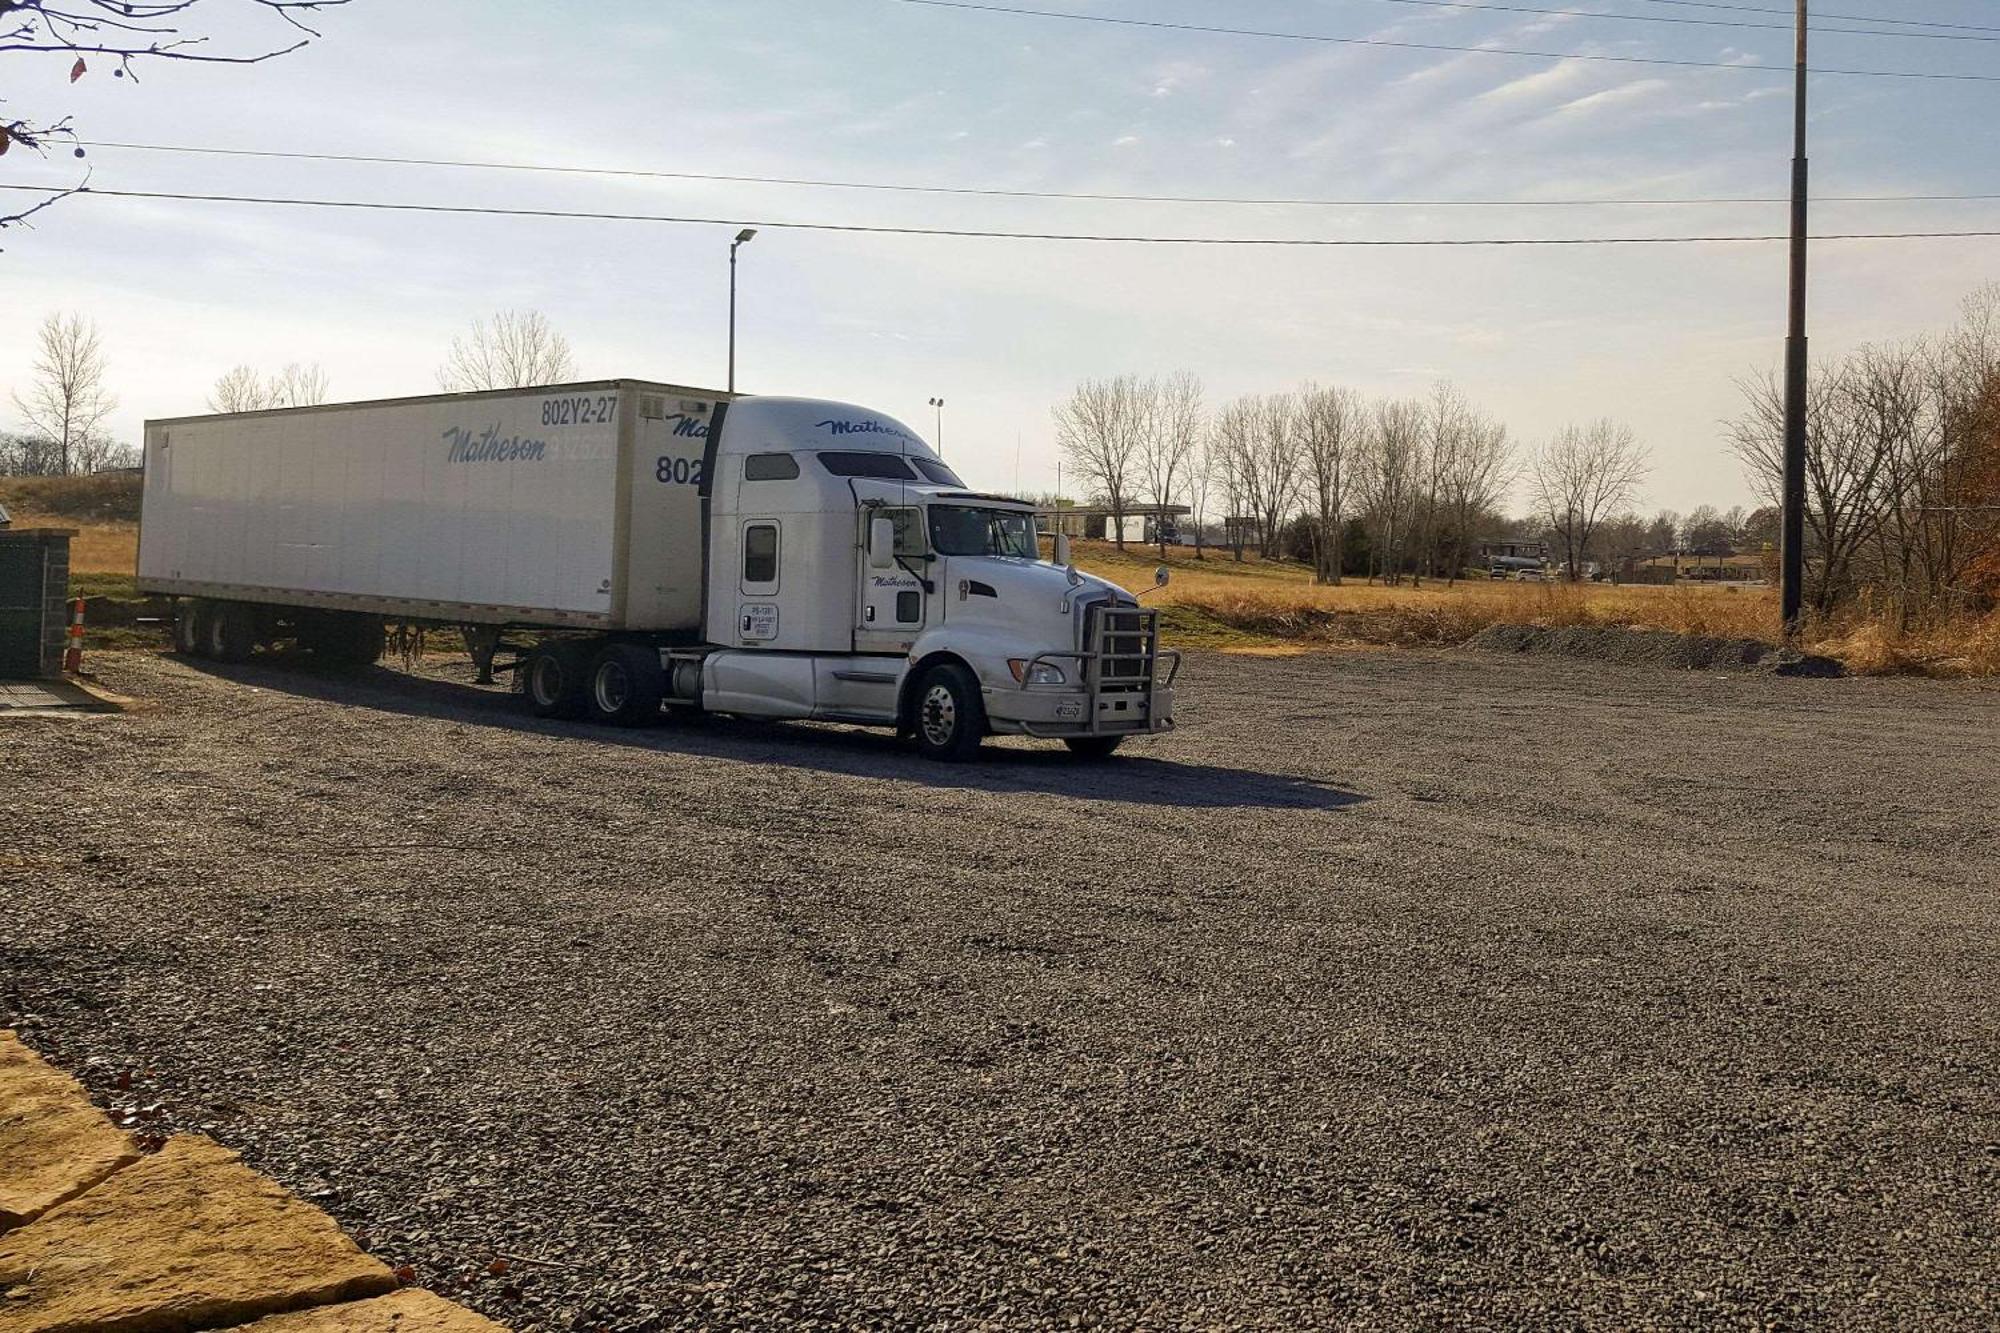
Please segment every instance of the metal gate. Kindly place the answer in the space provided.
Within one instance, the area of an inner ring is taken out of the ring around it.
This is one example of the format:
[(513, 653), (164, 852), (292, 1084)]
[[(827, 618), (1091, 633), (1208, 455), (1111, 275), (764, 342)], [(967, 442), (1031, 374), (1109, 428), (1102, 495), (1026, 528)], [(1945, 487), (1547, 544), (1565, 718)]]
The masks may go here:
[(68, 573), (68, 532), (0, 531), (0, 679), (32, 679), (57, 674), (62, 638), (62, 608)]

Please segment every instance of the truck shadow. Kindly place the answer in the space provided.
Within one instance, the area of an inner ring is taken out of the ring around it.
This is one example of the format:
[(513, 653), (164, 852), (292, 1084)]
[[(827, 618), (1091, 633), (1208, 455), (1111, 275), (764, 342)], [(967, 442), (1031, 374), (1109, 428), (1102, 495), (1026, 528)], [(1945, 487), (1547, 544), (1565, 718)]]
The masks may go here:
[(249, 664), (231, 666), (181, 659), (189, 669), (294, 696), (396, 714), (496, 728), (582, 744), (716, 758), (851, 776), (897, 779), (933, 787), (1006, 793), (1030, 792), (1164, 807), (1338, 810), (1370, 798), (1315, 779), (1125, 753), (1106, 761), (1082, 762), (1053, 742), (1026, 747), (990, 743), (978, 764), (946, 765), (925, 759), (885, 731), (816, 723), (769, 722), (708, 715), (669, 715), (657, 726), (629, 730), (535, 718), (506, 690), (375, 667), (356, 674), (317, 670), (303, 659), (261, 656)]

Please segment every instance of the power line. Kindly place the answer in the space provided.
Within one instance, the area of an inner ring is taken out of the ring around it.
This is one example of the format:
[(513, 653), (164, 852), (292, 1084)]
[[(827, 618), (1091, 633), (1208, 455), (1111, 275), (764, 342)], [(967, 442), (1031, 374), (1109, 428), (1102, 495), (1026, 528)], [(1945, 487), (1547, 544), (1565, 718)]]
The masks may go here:
[[(1664, 236), (1492, 237), (1460, 238), (1315, 238), (1110, 234), (754, 220), (717, 217), (282, 197), (9, 185), (0, 185), (0, 190), (75, 196), (393, 212), (731, 227), (754, 226), (761, 229), (949, 238), (1228, 247), (1327, 248), (1438, 248), (1641, 246), (1766, 243), (1788, 240), (1781, 234), (1727, 234)], [(1811, 238), (1820, 241), (2000, 238), (2000, 230), (1943, 230), (1931, 231), (1825, 233)]]
[[(1783, 196), (1745, 196), (1632, 198), (1472, 199), (1398, 199), (1216, 196), (1036, 190), (1011, 188), (928, 185), (806, 177), (772, 176), (395, 156), (132, 143), (119, 141), (78, 141), (83, 147), (176, 154), (596, 176), (789, 186), (903, 193), (1073, 201), (1293, 207), (1646, 207), (1775, 204), (1788, 202)], [(1860, 203), (1970, 202), (2000, 199), (1999, 193), (1816, 196), (1817, 202)]]
[[(1405, 50), (1661, 67), (1718, 69), (1773, 75), (1790, 73), (1778, 67), (1718, 61), (1546, 51), (1492, 46), (1472, 46), (1380, 38), (1339, 37), (1329, 35), (1229, 27), (1048, 10), (964, 0), (890, 0), (894, 3), (950, 10), (1033, 17), (1137, 28)], [(1887, 78), (1957, 82), (2000, 83), (2000, 75), (1925, 71), (1908, 71), (1822, 67), (1813, 72), (1828, 76)]]
[[(1685, 17), (1676, 15), (1634, 14), (1532, 6), (1485, 0), (1372, 0), (1377, 3), (1464, 11), (1510, 13), (1620, 22), (1792, 32), (1793, 24), (1751, 20)], [(2000, 33), (1899, 31), (1894, 29), (1828, 27), (1816, 24), (1813, 29), (1816, 34), (1837, 34), (1907, 39), (2000, 42)], [(1865, 22), (1882, 22), (1874, 19), (1856, 19)]]
[[(1871, 14), (1867, 15), (1823, 13), (1817, 16), (1822, 19), (2000, 33), (2000, 26), (1958, 23), (1936, 20), (1912, 19)], [(1638, 3), (1721, 11), (1753, 13), (1792, 17), (1795, 12), (1790, 8), (1724, 2), (1720, 0), (1634, 0)]]

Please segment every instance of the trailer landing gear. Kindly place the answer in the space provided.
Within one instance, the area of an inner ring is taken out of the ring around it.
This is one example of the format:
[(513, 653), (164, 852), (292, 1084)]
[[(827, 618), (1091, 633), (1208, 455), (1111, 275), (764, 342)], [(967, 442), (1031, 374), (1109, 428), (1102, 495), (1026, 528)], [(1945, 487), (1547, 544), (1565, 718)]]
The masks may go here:
[(465, 644), (477, 671), (476, 684), (489, 685), (494, 683), (494, 660), (501, 643), (501, 631), (493, 626), (467, 624), (460, 627)]

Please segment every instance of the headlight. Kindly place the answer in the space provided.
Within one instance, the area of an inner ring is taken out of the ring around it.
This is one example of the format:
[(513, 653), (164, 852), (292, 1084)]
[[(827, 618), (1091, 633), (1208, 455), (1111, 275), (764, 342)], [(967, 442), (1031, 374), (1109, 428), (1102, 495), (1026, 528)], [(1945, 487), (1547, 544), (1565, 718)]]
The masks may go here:
[(1008, 663), (1010, 670), (1017, 682), (1030, 686), (1058, 686), (1066, 683), (1066, 677), (1061, 667), (1051, 662), (1026, 659), (1010, 659)]

